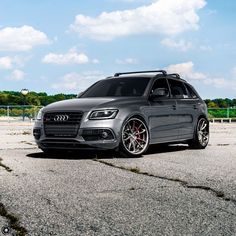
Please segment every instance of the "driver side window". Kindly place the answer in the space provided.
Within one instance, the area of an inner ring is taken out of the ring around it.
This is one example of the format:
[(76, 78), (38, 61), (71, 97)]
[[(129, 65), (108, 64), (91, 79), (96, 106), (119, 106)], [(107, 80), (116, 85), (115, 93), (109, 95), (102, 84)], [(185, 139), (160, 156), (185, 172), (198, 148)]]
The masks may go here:
[(169, 89), (167, 81), (165, 78), (159, 78), (161, 79), (157, 79), (154, 83), (150, 93), (151, 96), (160, 97), (169, 97), (170, 93), (169, 94)]

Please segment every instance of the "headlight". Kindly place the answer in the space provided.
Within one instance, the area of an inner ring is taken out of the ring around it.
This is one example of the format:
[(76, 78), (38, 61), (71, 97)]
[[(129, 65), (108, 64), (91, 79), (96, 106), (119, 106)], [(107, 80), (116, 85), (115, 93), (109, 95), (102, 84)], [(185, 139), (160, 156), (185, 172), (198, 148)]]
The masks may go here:
[(118, 112), (118, 110), (116, 109), (107, 109), (105, 110), (98, 110), (92, 111), (90, 115), (89, 114), (89, 119), (93, 120), (110, 119), (114, 119), (116, 116)]
[(42, 112), (43, 108), (41, 108), (38, 113), (36, 119), (37, 120), (41, 120), (42, 118)]

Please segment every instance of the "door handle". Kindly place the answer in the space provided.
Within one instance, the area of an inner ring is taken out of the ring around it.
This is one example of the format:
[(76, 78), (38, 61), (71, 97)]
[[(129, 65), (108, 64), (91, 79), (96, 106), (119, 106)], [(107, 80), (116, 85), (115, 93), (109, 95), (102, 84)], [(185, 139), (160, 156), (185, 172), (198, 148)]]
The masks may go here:
[(176, 110), (176, 105), (174, 105), (176, 104), (172, 105), (173, 110)]

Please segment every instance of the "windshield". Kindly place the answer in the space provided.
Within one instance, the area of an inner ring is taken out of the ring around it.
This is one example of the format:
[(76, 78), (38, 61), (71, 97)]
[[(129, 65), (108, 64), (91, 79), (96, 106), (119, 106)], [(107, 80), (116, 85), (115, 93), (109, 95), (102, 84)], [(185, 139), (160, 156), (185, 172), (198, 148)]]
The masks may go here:
[(123, 78), (116, 78), (112, 79), (102, 80), (98, 82), (92, 86), (83, 94), (79, 97), (85, 98), (90, 97), (112, 97), (129, 96), (133, 96), (131, 97), (137, 96), (141, 96), (143, 95), (146, 88), (150, 79), (151, 78), (145, 77), (125, 77)]

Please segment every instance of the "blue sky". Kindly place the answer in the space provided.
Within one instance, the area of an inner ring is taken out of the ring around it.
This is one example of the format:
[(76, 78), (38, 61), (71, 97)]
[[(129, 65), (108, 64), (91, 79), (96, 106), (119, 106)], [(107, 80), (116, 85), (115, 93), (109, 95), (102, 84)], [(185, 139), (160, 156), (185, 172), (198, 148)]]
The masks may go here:
[(17, 91), (26, 88), (32, 91), (45, 91), (50, 94), (61, 93), (78, 93), (99, 79), (119, 71), (125, 71), (155, 69), (165, 69), (170, 72), (178, 72), (184, 78), (194, 85), (203, 98), (212, 98), (223, 97), (236, 98), (236, 29), (235, 25), (236, 19), (236, 1), (230, 0), (225, 1), (221, 0), (108, 0), (92, 1), (70, 0), (66, 1), (58, 0), (49, 0), (33, 1), (23, 0), (19, 1), (7, 0), (0, 0), (0, 90), (13, 90)]

